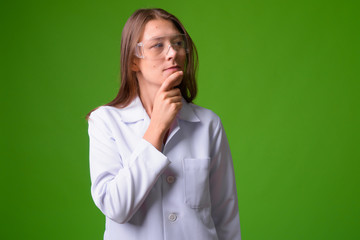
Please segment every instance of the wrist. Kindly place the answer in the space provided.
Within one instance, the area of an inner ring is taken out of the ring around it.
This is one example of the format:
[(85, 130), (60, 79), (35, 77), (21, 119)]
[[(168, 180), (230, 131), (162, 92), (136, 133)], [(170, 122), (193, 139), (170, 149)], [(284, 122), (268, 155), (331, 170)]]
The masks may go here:
[(150, 143), (156, 148), (160, 151), (161, 151), (163, 140), (166, 133), (166, 130), (160, 126), (155, 125), (150, 123), (150, 124), (143, 137), (146, 140)]

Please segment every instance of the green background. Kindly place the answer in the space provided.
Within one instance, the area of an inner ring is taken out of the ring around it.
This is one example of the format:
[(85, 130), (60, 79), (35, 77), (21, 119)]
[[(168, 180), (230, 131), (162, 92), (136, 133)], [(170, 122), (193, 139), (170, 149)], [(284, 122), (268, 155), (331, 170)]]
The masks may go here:
[(239, 200), (242, 234), (243, 240), (285, 239), (360, 239), (359, 174), (360, 146), (359, 115), (360, 23), (358, 1), (289, 1), (281, 0), (265, 1), (255, 0), (223, 1), (88, 1), (2, 1), (0, 6), (1, 28), (1, 197), (0, 208), (1, 212), (0, 239), (102, 239), (104, 228), (104, 217), (93, 203), (90, 194), (87, 124), (85, 116), (90, 110), (111, 100), (118, 90), (120, 41), (122, 26), (135, 9), (142, 7), (161, 7), (178, 16), (185, 25), (196, 44), (199, 52), (200, 66), (198, 77), (199, 93), (195, 103), (213, 110), (221, 117), (229, 139), (234, 161)]

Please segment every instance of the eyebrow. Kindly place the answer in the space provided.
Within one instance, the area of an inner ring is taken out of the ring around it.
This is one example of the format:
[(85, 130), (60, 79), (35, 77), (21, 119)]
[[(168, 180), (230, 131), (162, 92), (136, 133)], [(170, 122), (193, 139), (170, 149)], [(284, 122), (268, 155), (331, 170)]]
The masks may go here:
[(165, 36), (162, 36), (158, 37), (153, 37), (149, 39), (145, 40), (146, 41), (152, 41), (157, 40), (161, 40), (165, 38)]
[(160, 36), (150, 38), (146, 40), (143, 41), (156, 40), (161, 40), (167, 37), (176, 37), (181, 36), (186, 34), (176, 33), (178, 34), (172, 34)]

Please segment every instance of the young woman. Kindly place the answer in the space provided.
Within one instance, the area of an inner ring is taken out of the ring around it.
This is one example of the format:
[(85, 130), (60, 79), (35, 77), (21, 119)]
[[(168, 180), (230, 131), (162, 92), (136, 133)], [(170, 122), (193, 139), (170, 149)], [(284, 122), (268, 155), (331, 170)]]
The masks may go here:
[(233, 166), (228, 143), (219, 117), (211, 111), (191, 103), (197, 92), (195, 77), (197, 65), (197, 53), (194, 45), (186, 30), (176, 17), (161, 9), (139, 9), (129, 18), (123, 29), (121, 44), (121, 86), (118, 94), (112, 102), (89, 113), (90, 165), (92, 186), (91, 191), (94, 202), (106, 217), (106, 227), (104, 239), (108, 240), (123, 239), (130, 240), (149, 239), (156, 240), (165, 239), (228, 240), (241, 239), (237, 198)]

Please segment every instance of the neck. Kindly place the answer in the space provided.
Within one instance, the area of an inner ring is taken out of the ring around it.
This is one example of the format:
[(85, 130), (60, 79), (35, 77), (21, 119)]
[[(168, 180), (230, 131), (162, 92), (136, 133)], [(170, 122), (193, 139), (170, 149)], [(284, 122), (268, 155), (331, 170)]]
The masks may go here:
[(161, 86), (154, 85), (150, 85), (139, 82), (140, 94), (140, 96), (139, 96), (144, 107), (149, 117), (151, 118), (155, 97), (160, 87)]

